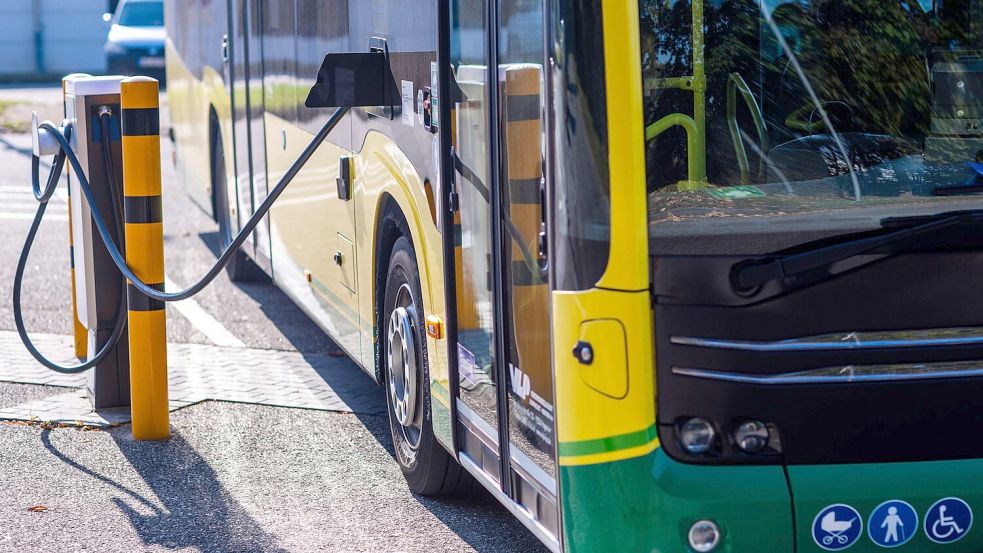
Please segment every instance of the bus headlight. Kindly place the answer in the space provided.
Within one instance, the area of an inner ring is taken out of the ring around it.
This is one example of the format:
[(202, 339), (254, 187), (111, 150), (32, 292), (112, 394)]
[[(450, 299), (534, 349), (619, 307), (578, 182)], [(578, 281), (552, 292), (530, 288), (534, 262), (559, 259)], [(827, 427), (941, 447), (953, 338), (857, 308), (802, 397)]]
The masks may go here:
[(705, 553), (710, 552), (716, 549), (720, 542), (721, 534), (719, 528), (713, 521), (707, 520), (699, 520), (690, 527), (688, 534), (688, 538), (689, 546), (695, 551), (699, 553)]
[(680, 429), (679, 433), (681, 444), (688, 453), (693, 454), (703, 454), (710, 450), (713, 446), (716, 436), (716, 432), (713, 426), (709, 421), (698, 417), (687, 420)]
[(739, 426), (734, 432), (734, 438), (735, 442), (741, 450), (747, 453), (757, 453), (761, 451), (768, 445), (769, 437), (769, 431), (764, 423), (757, 421), (746, 421)]

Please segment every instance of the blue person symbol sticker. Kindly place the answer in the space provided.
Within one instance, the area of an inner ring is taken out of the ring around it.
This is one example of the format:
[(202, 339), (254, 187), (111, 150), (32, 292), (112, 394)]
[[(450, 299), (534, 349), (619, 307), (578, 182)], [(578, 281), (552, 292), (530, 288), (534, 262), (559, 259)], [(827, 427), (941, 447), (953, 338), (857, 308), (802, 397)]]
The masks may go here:
[(883, 503), (874, 509), (869, 518), (867, 526), (870, 539), (877, 545), (887, 548), (896, 547), (907, 543), (918, 531), (918, 515), (914, 508), (906, 502), (898, 500), (891, 500)]
[(973, 520), (972, 510), (966, 502), (956, 497), (948, 497), (935, 502), (926, 513), (924, 521), (924, 530), (928, 538), (935, 543), (946, 544), (957, 541), (969, 533)]
[(844, 550), (854, 545), (862, 534), (863, 522), (859, 513), (854, 508), (844, 504), (835, 504), (826, 507), (817, 514), (812, 525), (812, 536), (816, 544), (823, 549), (830, 551), (839, 551)]

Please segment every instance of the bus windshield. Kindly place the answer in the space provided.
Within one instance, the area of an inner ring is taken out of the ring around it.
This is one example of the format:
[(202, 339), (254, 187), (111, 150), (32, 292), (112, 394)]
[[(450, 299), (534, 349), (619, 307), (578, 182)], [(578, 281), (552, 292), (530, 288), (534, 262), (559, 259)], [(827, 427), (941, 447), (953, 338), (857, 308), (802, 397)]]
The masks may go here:
[(119, 17), (118, 24), (122, 26), (139, 27), (160, 27), (164, 25), (163, 2), (151, 0), (152, 1), (145, 1), (129, 2), (124, 5)]
[(883, 218), (981, 207), (983, 167), (983, 2), (974, 0), (640, 0), (650, 232), (653, 253), (753, 254), (770, 252), (828, 236), (877, 228)]

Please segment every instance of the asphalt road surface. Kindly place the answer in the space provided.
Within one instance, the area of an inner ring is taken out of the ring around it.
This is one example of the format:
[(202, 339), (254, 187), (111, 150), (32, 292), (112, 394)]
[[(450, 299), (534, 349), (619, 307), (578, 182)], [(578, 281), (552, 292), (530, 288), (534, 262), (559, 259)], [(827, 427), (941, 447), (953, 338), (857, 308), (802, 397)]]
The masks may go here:
[[(103, 432), (10, 423), (0, 423), (0, 551), (222, 551), (544, 551), (538, 541), (489, 495), (479, 488), (455, 497), (434, 499), (411, 495), (392, 456), (387, 419), (376, 412), (348, 414), (207, 401), (172, 413), (173, 438), (165, 443), (134, 443), (126, 426)], [(223, 275), (195, 299), (199, 308), (190, 315), (168, 308), (168, 340), (207, 344), (231, 340), (251, 348), (318, 353), (337, 350), (330, 340), (276, 288), (262, 284), (233, 284)], [(67, 227), (63, 199), (56, 199), (31, 256), (24, 293), (27, 325), (34, 332), (70, 334), (70, 292)], [(0, 131), (0, 330), (14, 330), (10, 298), (14, 268), (35, 207), (30, 192), (30, 135)], [(165, 254), (168, 277), (179, 287), (196, 281), (215, 260), (218, 246), (217, 226), (187, 198), (168, 163), (170, 152), (165, 140), (164, 187)], [(37, 109), (48, 117), (58, 117), (59, 87), (0, 89), (0, 100), (15, 100), (23, 114)], [(65, 391), (57, 388), (0, 383), (0, 408)], [(352, 363), (351, 378), (366, 378)], [(69, 352), (46, 352), (55, 357), (65, 358)]]

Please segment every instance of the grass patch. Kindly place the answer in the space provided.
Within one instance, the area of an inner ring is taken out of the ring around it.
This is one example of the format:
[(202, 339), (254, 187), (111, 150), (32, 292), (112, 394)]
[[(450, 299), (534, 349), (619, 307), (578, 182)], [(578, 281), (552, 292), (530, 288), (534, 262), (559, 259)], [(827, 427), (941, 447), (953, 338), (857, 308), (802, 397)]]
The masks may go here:
[(26, 132), (30, 130), (30, 121), (23, 118), (23, 110), (13, 109), (23, 104), (23, 102), (12, 100), (0, 100), (0, 130), (11, 132), (20, 133)]

